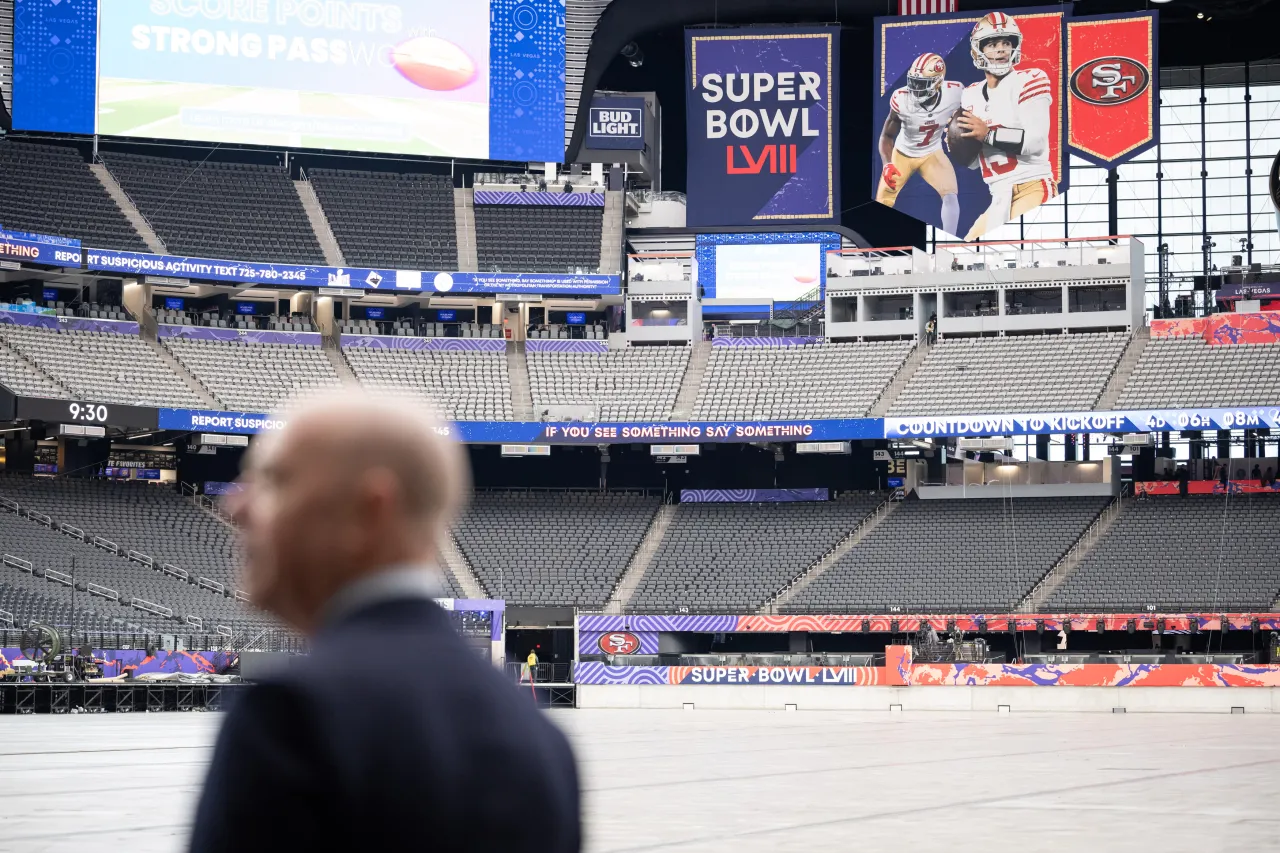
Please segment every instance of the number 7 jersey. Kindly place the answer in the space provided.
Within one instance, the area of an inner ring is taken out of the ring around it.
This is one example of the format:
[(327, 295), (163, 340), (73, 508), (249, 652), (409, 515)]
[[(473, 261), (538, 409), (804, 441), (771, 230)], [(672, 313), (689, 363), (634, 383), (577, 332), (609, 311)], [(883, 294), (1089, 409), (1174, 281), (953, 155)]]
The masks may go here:
[(897, 89), (891, 97), (890, 109), (901, 121), (901, 128), (893, 146), (904, 155), (916, 158), (925, 156), (941, 148), (946, 126), (952, 115), (960, 108), (963, 85), (959, 82), (947, 80), (943, 84), (936, 103), (932, 108), (919, 104), (906, 87)]
[(1008, 182), (1016, 184), (1054, 177), (1049, 155), (1050, 112), (1052, 105), (1052, 93), (1049, 78), (1042, 69), (1013, 70), (992, 89), (986, 82), (973, 83), (964, 89), (960, 105), (987, 123), (988, 127), (1020, 128), (1024, 131), (1022, 150), (1019, 154), (1008, 153), (987, 145), (983, 146), (978, 162), (984, 181), (989, 184)]

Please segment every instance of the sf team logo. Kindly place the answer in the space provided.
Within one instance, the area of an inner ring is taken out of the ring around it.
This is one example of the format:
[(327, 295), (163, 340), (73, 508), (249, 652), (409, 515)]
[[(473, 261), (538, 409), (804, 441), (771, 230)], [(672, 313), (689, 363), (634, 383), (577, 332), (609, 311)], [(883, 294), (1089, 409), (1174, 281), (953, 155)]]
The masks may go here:
[(1070, 90), (1076, 97), (1089, 103), (1104, 106), (1123, 104), (1139, 97), (1148, 89), (1151, 79), (1151, 74), (1148, 68), (1139, 61), (1123, 57), (1108, 56), (1094, 59), (1081, 65), (1072, 71), (1069, 82)]
[(640, 647), (640, 639), (632, 632), (610, 632), (604, 634), (599, 638), (598, 645), (603, 652), (610, 655), (625, 655), (637, 653)]

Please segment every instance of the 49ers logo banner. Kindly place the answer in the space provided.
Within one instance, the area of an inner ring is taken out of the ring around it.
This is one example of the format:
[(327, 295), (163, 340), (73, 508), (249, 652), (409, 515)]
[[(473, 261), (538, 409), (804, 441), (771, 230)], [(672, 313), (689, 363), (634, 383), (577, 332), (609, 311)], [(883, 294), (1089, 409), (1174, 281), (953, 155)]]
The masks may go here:
[(715, 226), (832, 219), (838, 216), (838, 95), (835, 91), (839, 65), (838, 29), (832, 28), (806, 29), (776, 28), (709, 28), (686, 30), (686, 98), (688, 150), (687, 221), (688, 226)]
[(1068, 141), (1072, 152), (1101, 166), (1113, 167), (1130, 159), (1158, 143), (1158, 70), (1156, 64), (1157, 13), (1153, 11), (1134, 15), (1075, 18), (1067, 21), (1067, 67), (1069, 76)]

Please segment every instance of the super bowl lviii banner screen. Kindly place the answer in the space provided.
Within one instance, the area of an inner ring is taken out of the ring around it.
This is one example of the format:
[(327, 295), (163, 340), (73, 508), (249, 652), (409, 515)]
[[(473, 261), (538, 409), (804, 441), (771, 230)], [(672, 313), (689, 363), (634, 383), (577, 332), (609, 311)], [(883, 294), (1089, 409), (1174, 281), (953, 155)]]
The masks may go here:
[(1067, 189), (1062, 7), (1029, 7), (1010, 14), (1001, 11), (876, 19), (876, 75), (873, 104), (872, 164), (875, 200), (970, 241), (1040, 205)]
[(687, 224), (693, 226), (764, 224), (776, 222), (831, 220), (839, 215), (839, 170), (838, 119), (839, 29), (758, 27), (686, 29), (686, 100), (688, 153)]

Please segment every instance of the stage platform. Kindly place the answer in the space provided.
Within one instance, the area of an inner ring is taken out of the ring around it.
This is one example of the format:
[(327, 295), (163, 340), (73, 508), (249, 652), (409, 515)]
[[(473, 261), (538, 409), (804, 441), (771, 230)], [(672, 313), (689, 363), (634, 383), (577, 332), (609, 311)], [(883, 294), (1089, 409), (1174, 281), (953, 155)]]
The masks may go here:
[(78, 683), (49, 683), (11, 682), (0, 684), (0, 714), (66, 714), (75, 709), (91, 713), (114, 713), (180, 711), (222, 711), (247, 684), (198, 684), (174, 682)]

